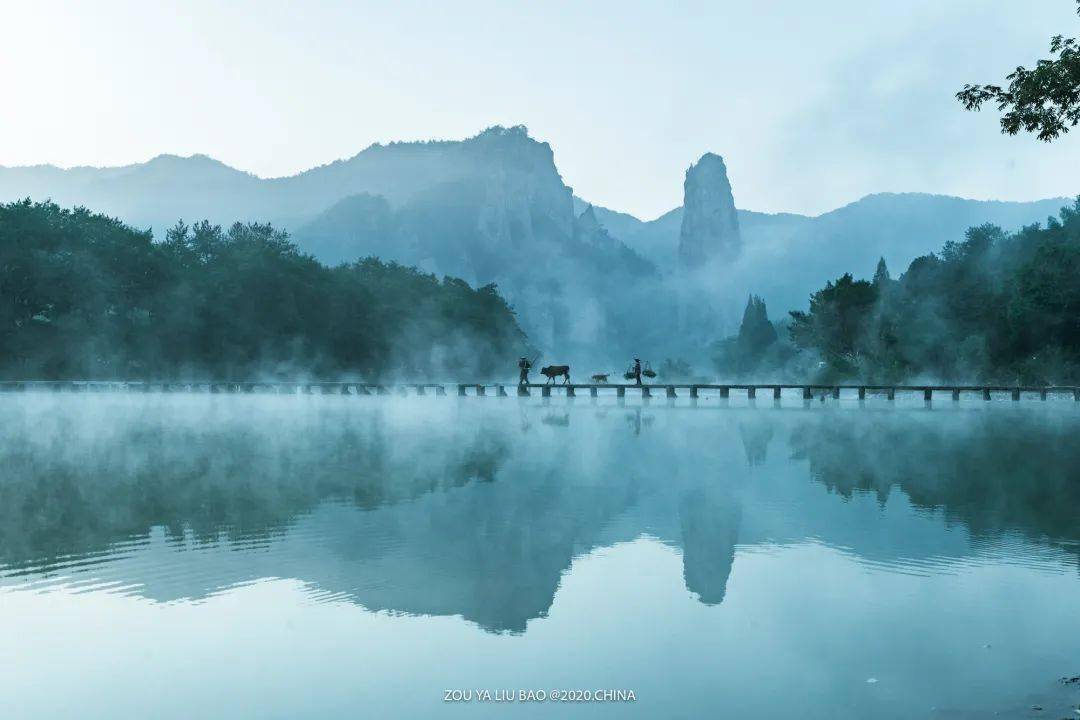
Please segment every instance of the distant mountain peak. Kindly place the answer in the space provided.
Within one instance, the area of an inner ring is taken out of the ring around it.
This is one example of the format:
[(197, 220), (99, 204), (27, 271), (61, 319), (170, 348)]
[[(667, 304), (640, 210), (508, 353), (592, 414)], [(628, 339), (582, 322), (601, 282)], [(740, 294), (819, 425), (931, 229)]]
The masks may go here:
[(718, 165), (718, 167), (722, 169), (726, 177), (726, 166), (722, 156), (721, 156), (710, 151), (705, 153), (699, 158), (698, 162), (691, 166), (691, 169), (701, 166), (706, 167), (713, 165)]
[(145, 163), (147, 165), (180, 165), (201, 166), (224, 167), (231, 169), (235, 169), (216, 159), (208, 155), (201, 153), (197, 153), (185, 156), (169, 153), (162, 153), (152, 158)]
[(679, 242), (679, 257), (683, 266), (689, 268), (701, 267), (713, 259), (731, 260), (738, 256), (742, 244), (737, 213), (725, 163), (719, 155), (707, 152), (687, 170), (684, 183), (684, 207)]
[(144, 163), (127, 166), (127, 171), (184, 177), (191, 175), (210, 177), (221, 177), (232, 176), (253, 179), (258, 178), (252, 173), (237, 169), (207, 155), (199, 153), (186, 156), (165, 153), (157, 155)]

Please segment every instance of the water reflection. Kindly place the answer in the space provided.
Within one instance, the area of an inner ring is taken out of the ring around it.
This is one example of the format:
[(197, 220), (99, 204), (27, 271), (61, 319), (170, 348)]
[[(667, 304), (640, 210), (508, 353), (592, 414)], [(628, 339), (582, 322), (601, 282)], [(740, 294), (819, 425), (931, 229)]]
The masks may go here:
[(1060, 549), (1074, 570), (1080, 544), (1080, 447), (1074, 441), (1080, 422), (1075, 412), (1029, 409), (923, 412), (811, 409), (606, 408), (505, 402), (448, 403), (433, 399), (388, 399), (236, 397), (62, 398), (27, 396), (5, 402), (0, 419), (9, 430), (0, 447), (0, 583), (10, 588), (95, 587), (163, 601), (196, 601), (259, 578), (297, 578), (315, 599), (346, 599), (370, 609), (420, 615), (461, 616), (489, 631), (523, 633), (530, 620), (544, 617), (575, 557), (646, 535), (681, 550), (685, 589), (706, 606), (724, 602), (739, 552), (811, 542), (839, 548), (871, 566), (898, 572), (933, 573), (993, 555), (1033, 567), (1062, 568), (1042, 550)]

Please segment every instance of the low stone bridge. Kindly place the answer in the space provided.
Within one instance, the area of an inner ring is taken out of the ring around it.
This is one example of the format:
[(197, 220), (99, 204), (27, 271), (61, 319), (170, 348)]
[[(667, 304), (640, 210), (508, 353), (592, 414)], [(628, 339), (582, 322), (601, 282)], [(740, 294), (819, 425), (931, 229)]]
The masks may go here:
[(921, 396), (929, 404), (936, 395), (947, 395), (954, 401), (959, 401), (962, 395), (973, 395), (986, 400), (1006, 394), (1015, 402), (1025, 396), (1045, 400), (1051, 395), (1066, 396), (1080, 402), (1080, 386), (933, 385), (789, 384), (698, 384), (676, 383), (626, 384), (584, 384), (418, 383), (384, 383), (301, 381), (110, 381), (96, 380), (40, 381), (18, 381), (0, 381), (0, 392), (146, 392), (316, 394), (364, 395), (448, 395), (451, 390), (458, 396), (528, 397), (538, 393), (542, 397), (557, 395), (572, 397), (587, 393), (591, 397), (614, 395), (624, 399), (628, 393), (647, 399), (654, 397), (699, 399), (705, 397), (730, 398), (733, 392), (752, 400), (757, 398), (759, 392), (770, 394), (774, 400), (780, 400), (785, 390), (798, 393), (802, 399), (855, 397), (862, 401), (872, 394), (894, 402), (898, 394)]

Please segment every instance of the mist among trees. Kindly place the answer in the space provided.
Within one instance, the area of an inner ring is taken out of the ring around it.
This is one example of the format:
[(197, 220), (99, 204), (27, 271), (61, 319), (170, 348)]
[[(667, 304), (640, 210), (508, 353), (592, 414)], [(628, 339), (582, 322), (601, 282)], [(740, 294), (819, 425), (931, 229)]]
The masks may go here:
[(1080, 200), (1043, 226), (1033, 225), (1011, 234), (989, 223), (969, 229), (962, 240), (947, 243), (939, 252), (916, 258), (899, 278), (893, 279), (883, 259), (870, 281), (845, 274), (812, 295), (807, 311), (792, 311), (786, 337), (769, 334), (764, 303), (751, 297), (738, 336), (719, 343), (716, 364), (720, 373), (815, 377), (819, 381), (858, 379), (870, 382), (897, 382), (916, 377), (1009, 384), (1072, 384), (1080, 382)]
[(285, 232), (266, 224), (235, 224), (226, 230), (205, 221), (171, 228), (162, 242), (154, 242), (150, 232), (135, 230), (117, 220), (80, 208), (71, 210), (27, 200), (0, 206), (0, 371), (7, 378), (220, 379), (287, 376), (436, 377), (444, 373), (488, 377), (528, 348), (513, 312), (493, 284), (474, 289), (460, 279), (435, 277), (417, 270), (369, 258), (331, 268), (298, 251)]

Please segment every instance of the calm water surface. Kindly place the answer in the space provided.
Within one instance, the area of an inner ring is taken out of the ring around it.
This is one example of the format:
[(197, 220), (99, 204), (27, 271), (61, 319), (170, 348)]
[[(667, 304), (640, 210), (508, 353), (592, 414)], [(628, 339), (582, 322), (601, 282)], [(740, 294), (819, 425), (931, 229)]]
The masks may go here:
[[(689, 407), (539, 399), (161, 395), (24, 395), (0, 397), (0, 692), (4, 718), (426, 718), (430, 717), (859, 718), (1078, 717), (1080, 685), (1058, 681), (1080, 673), (1080, 409), (1070, 402), (940, 404), (934, 408), (829, 402)], [(443, 703), (445, 690), (633, 689), (636, 702), (580, 705)]]

